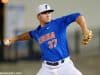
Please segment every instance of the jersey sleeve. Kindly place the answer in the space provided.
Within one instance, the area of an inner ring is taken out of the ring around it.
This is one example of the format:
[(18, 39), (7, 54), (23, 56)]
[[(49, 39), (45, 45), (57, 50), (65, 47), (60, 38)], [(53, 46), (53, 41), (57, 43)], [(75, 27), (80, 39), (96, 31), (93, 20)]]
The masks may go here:
[(36, 36), (36, 32), (33, 30), (28, 32), (30, 33), (29, 34), (31, 38), (37, 40)]
[(60, 22), (64, 23), (64, 26), (63, 27), (65, 28), (70, 24), (73, 22), (75, 22), (80, 15), (81, 17), (81, 14), (79, 13), (73, 13), (71, 14), (70, 14), (66, 16), (61, 17), (59, 18)]

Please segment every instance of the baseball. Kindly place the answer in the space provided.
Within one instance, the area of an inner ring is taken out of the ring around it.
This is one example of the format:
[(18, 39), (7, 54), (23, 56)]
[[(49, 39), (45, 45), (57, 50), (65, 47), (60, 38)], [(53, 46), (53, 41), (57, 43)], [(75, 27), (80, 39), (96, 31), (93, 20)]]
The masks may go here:
[(5, 40), (7, 41), (4, 41), (5, 46), (6, 45), (10, 45), (10, 41), (9, 40)]

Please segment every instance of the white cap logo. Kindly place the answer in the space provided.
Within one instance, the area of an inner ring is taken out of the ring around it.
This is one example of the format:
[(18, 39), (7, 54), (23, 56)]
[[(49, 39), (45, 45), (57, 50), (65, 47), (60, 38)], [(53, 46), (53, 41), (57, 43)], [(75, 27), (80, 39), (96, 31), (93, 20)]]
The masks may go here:
[(41, 4), (43, 5), (39, 5), (38, 9), (37, 14), (41, 14), (40, 13), (48, 11), (53, 12), (55, 10), (51, 9), (51, 7), (47, 4)]

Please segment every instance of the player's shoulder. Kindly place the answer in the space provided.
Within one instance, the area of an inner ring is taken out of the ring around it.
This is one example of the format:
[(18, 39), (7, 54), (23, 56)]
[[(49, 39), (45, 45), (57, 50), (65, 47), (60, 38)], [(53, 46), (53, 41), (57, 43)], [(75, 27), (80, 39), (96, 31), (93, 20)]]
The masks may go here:
[(39, 30), (39, 26), (35, 27), (37, 28), (31, 30), (30, 32), (35, 33)]
[(81, 14), (80, 12), (71, 12), (73, 13), (69, 13), (65, 15), (55, 18), (54, 21), (58, 21), (62, 20), (66, 17), (70, 17), (78, 15), (82, 15)]

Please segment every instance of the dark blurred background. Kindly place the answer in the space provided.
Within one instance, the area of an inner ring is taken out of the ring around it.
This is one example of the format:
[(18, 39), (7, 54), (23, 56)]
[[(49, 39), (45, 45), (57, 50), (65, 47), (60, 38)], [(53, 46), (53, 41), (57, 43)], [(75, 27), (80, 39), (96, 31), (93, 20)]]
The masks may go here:
[[(71, 58), (75, 64), (77, 68), (79, 68), (81, 72), (83, 72), (84, 75), (100, 75), (100, 26), (99, 17), (100, 9), (98, 9), (100, 6), (100, 1), (96, 0), (92, 1), (88, 0), (81, 1), (77, 0), (78, 1), (68, 0), (58, 0), (60, 1), (52, 0), (54, 1), (48, 0), (0, 0), (0, 40), (3, 40), (4, 38), (8, 38), (16, 36), (29, 31), (36, 28), (38, 25), (39, 24), (36, 18), (36, 9), (39, 4), (44, 3), (48, 3), (52, 6), (51, 7), (55, 9), (55, 11), (53, 17), (55, 18), (61, 16), (66, 15), (73, 12), (79, 12), (83, 14), (86, 17), (87, 23), (90, 29), (92, 29), (94, 33), (94, 37), (93, 38), (87, 46), (82, 46), (80, 43), (82, 36), (82, 34), (80, 28), (77, 24), (74, 23), (70, 25), (66, 31), (66, 33), (68, 37), (69, 46), (70, 50)], [(41, 66), (41, 52), (39, 47), (37, 43), (33, 40), (29, 40), (27, 41), (20, 41), (15, 43), (9, 47), (0, 46), (0, 71), (0, 75), (8, 75), (6, 74), (1, 74), (2, 73), (6, 73), (13, 72), (13, 73), (17, 72), (21, 73), (19, 75), (36, 75)], [(56, 2), (56, 6), (55, 4)], [(19, 74), (15, 74), (17, 75)], [(60, 8), (62, 9), (59, 9)]]

